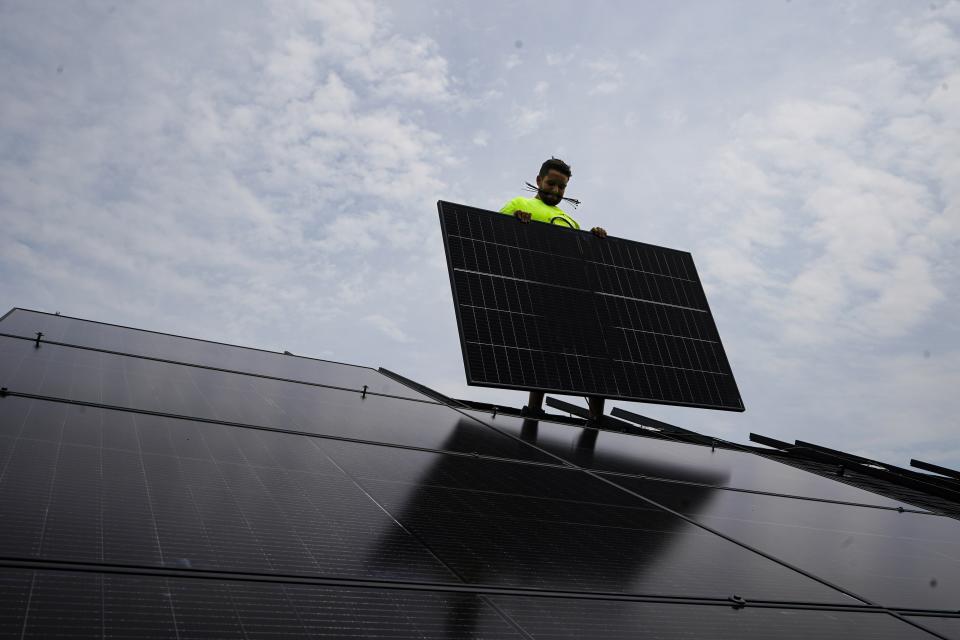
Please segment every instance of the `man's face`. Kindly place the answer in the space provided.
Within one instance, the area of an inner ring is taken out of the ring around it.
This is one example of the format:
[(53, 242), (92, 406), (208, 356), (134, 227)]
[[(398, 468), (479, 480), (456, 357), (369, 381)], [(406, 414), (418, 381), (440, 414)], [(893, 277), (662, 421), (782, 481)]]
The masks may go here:
[(560, 203), (566, 187), (568, 180), (567, 176), (555, 170), (551, 169), (546, 176), (537, 176), (537, 185), (540, 190), (538, 194), (540, 199), (547, 205), (555, 206)]

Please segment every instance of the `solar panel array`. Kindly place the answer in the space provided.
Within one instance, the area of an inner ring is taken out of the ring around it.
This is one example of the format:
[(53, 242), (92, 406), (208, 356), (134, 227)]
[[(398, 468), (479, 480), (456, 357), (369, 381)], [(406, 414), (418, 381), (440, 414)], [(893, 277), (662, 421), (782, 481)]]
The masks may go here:
[(914, 639), (958, 637), (957, 595), (960, 591), (960, 521), (748, 453), (603, 431), (589, 448), (570, 444), (586, 432), (579, 426), (447, 407), (369, 368), (275, 354), (17, 309), (0, 322), (0, 637), (433, 638), (837, 638)]
[(547, 224), (523, 224), (510, 216), (440, 201), (439, 209), (468, 384), (544, 391), (658, 403), (741, 411), (744, 407), (690, 253), (613, 237), (599, 238), (590, 233)]

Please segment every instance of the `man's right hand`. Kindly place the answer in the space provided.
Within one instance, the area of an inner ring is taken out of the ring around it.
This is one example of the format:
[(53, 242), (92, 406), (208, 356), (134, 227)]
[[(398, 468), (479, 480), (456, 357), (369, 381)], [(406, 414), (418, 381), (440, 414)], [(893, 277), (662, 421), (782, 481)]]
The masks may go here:
[(514, 212), (514, 216), (522, 222), (526, 223), (530, 222), (532, 218), (532, 214), (528, 212), (518, 210)]

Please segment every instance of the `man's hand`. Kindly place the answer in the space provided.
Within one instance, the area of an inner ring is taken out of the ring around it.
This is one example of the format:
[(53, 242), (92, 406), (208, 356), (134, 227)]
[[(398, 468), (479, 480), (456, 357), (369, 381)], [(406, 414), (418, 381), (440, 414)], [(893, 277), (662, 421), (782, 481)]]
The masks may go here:
[(591, 229), (592, 233), (598, 237), (603, 238), (607, 238), (607, 233), (604, 228), (599, 227), (595, 227)]
[(520, 220), (521, 222), (526, 223), (530, 222), (532, 218), (532, 214), (525, 211), (518, 210), (514, 212), (514, 216)]

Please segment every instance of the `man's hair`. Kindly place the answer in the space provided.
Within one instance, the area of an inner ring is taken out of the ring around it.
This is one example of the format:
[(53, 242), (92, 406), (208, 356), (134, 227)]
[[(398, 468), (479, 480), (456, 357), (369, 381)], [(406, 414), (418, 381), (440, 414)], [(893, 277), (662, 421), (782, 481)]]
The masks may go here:
[(572, 175), (571, 167), (563, 161), (557, 158), (551, 157), (542, 164), (538, 177), (545, 177), (552, 169), (570, 178)]

